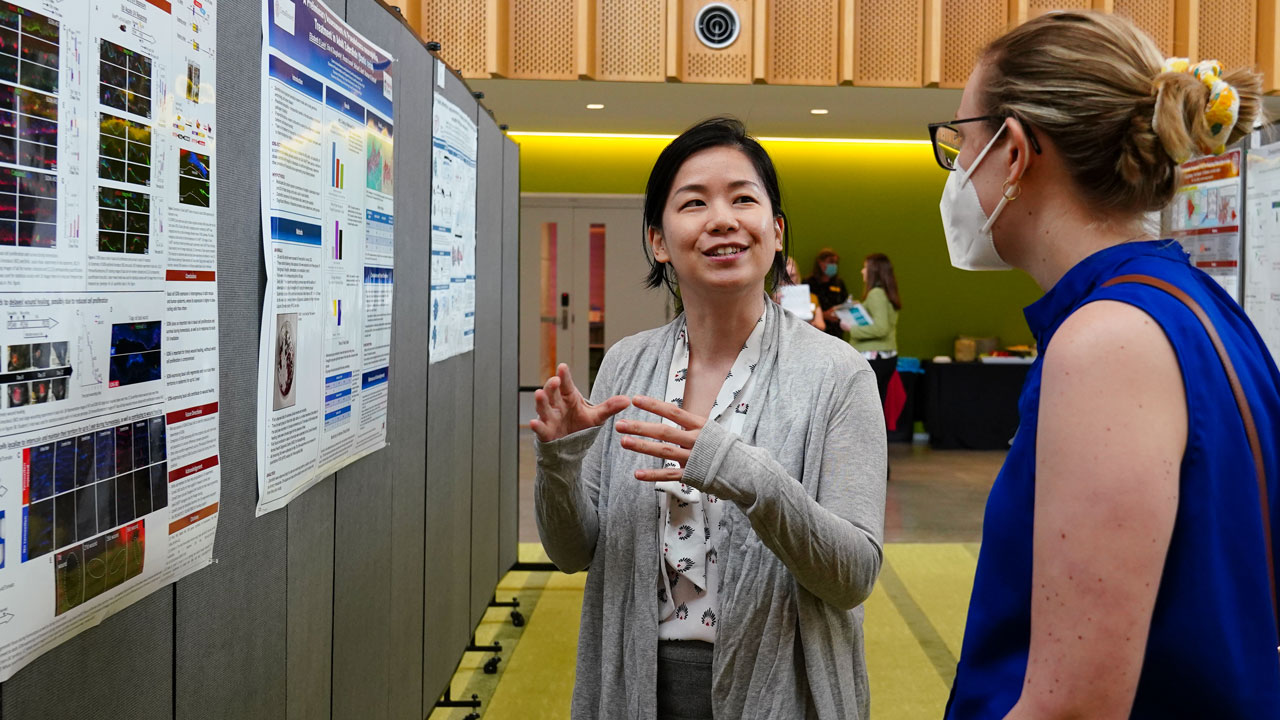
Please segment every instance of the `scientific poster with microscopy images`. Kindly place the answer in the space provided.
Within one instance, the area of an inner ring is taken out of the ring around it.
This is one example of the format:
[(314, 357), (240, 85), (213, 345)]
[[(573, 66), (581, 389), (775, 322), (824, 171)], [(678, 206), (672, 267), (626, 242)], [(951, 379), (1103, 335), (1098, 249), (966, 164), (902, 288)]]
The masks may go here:
[(219, 499), (215, 137), (215, 3), (204, 0), (0, 0), (0, 681), (6, 680), (32, 659), (129, 604), (211, 562)]
[[(436, 91), (433, 106), (432, 162), (430, 326), (428, 340), (429, 362), (433, 364), (474, 349), (476, 212), (477, 184), (477, 125), (455, 104)], [(447, 71), (442, 63), (437, 62), (440, 84)]]
[(262, 78), (263, 247), (268, 275), (260, 344), (258, 414), (258, 515), (281, 508), (320, 479), (386, 444), (394, 274), (394, 150), (392, 57), (352, 29), (319, 0), (264, 0)]
[(1222, 155), (1196, 159), (1182, 164), (1182, 179), (1169, 210), (1171, 235), (1180, 242), (1190, 257), (1190, 262), (1210, 275), (1234, 298), (1241, 300), (1241, 270), (1242, 236), (1241, 232), (1242, 170), (1242, 150), (1233, 150)]

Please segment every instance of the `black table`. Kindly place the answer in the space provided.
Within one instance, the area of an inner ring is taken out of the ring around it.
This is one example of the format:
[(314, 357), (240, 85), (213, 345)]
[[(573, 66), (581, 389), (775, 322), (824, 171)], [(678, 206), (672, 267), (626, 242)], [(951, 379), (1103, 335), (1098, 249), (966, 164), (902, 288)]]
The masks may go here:
[(1019, 425), (1018, 399), (1030, 365), (1026, 364), (986, 364), (975, 362), (971, 363), (925, 363), (926, 410), (924, 419), (932, 447), (942, 449), (1007, 449)]

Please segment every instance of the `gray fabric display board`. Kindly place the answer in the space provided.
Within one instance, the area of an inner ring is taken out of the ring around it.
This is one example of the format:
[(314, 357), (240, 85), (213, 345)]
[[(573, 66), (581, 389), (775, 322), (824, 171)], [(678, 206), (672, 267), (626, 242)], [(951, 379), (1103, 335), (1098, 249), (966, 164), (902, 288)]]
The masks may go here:
[[(222, 169), (218, 219), (222, 490), (214, 565), (140, 601), (33, 662), (0, 688), (0, 720), (41, 718), (303, 720), (319, 718), (377, 720), (425, 718), (446, 685), (500, 577), (516, 560), (516, 333), (518, 150), (497, 128), (456, 75), (450, 74), (443, 89), (435, 85), (435, 59), (393, 11), (378, 0), (323, 0), (361, 33), (395, 55), (396, 272), (388, 446), (327, 478), (281, 510), (256, 519), (255, 416), (257, 342), (265, 279), (260, 236), (259, 196), (261, 5), (253, 0), (220, 5), (218, 28), (218, 138)], [(427, 367), (432, 104), (437, 89), (479, 122), (476, 351)]]

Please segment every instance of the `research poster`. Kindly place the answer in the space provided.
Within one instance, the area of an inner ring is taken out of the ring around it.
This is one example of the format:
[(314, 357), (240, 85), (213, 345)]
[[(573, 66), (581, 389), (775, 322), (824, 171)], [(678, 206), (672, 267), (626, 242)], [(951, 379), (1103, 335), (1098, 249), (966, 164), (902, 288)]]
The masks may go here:
[(217, 199), (215, 7), (200, 0), (0, 0), (0, 323), (0, 681), (6, 680), (34, 658), (164, 585), (210, 564), (212, 557), (220, 494), (217, 256)]
[[(475, 315), (475, 254), (477, 125), (455, 104), (436, 91), (433, 106), (430, 301), (429, 360), (433, 364), (474, 349)], [(442, 63), (437, 63), (437, 74), (447, 72)]]
[(1190, 256), (1191, 263), (1211, 276), (1230, 294), (1239, 301), (1241, 297), (1240, 268), (1241, 250), (1242, 150), (1234, 150), (1219, 156), (1212, 156), (1190, 161), (1182, 165), (1182, 181), (1171, 206), (1171, 235), (1181, 243)]
[[(1245, 234), (1243, 308), (1252, 320), (1275, 360), (1280, 361), (1280, 142), (1249, 149), (1247, 156), (1246, 190), (1247, 230)], [(1254, 143), (1260, 142), (1259, 133), (1254, 134)]]
[(263, 248), (268, 278), (262, 318), (259, 367), (258, 478), (258, 515), (281, 508), (320, 479), (386, 445), (394, 275), (394, 152), (392, 57), (351, 28), (319, 0), (266, 0), (263, 4), (262, 109)]

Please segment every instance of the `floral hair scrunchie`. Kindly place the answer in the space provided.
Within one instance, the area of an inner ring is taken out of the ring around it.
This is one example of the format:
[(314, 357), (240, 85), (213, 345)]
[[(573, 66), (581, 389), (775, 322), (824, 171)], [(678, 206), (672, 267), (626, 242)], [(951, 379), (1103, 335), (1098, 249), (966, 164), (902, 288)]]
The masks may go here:
[[(1225, 152), (1226, 141), (1239, 118), (1240, 99), (1236, 90), (1222, 78), (1222, 65), (1216, 60), (1205, 60), (1192, 65), (1187, 58), (1167, 58), (1162, 68), (1162, 72), (1188, 72), (1209, 87), (1209, 98), (1204, 111), (1204, 115), (1210, 134), (1209, 142), (1201, 142), (1199, 149), (1204, 154), (1220, 154)], [(1186, 159), (1176, 159), (1181, 162)]]

